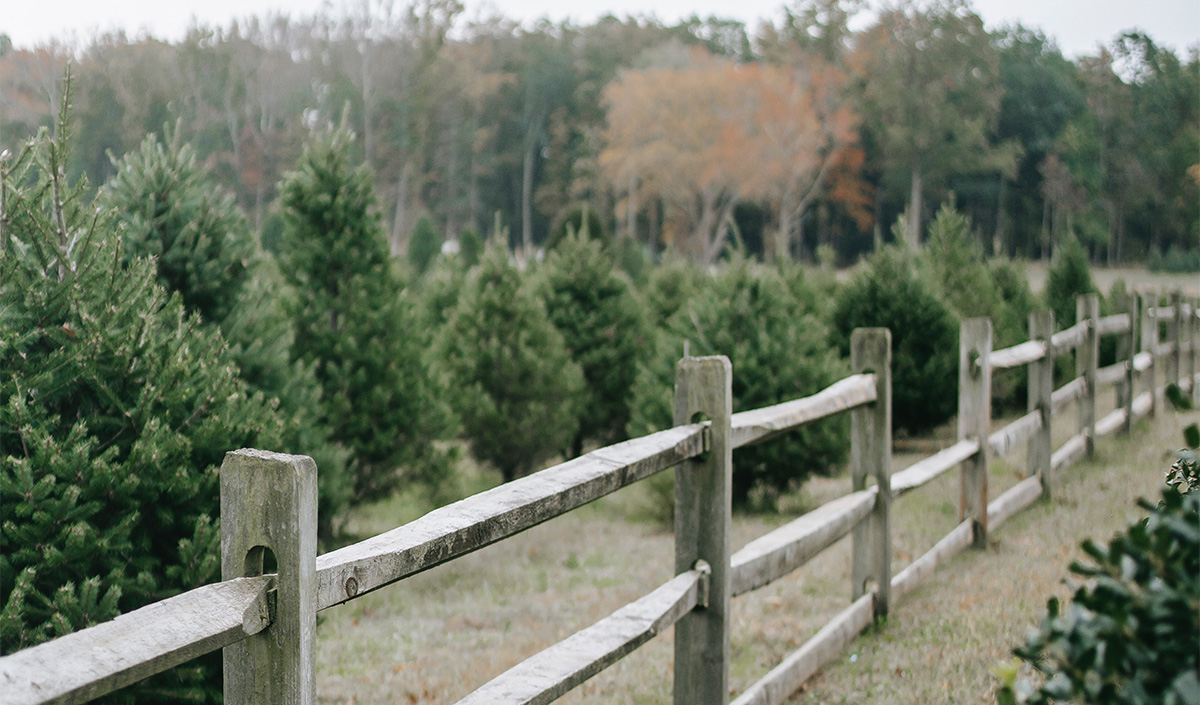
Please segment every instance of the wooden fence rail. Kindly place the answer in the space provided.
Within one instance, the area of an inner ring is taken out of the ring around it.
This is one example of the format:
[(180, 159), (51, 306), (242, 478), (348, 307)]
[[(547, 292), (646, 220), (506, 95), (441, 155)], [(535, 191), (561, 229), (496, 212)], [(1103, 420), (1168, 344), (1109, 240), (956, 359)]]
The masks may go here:
[[(808, 398), (731, 414), (731, 368), (726, 358), (685, 358), (676, 370), (676, 427), (601, 449), (441, 508), (398, 528), (330, 553), (315, 555), (315, 465), (306, 457), (247, 450), (228, 453), (222, 469), (222, 580), (121, 616), (115, 620), (0, 658), (0, 704), (84, 702), (209, 652), (225, 648), (226, 703), (314, 702), (315, 613), (482, 548), (673, 466), (676, 473), (676, 577), (649, 594), (489, 681), (461, 703), (548, 703), (631, 652), (670, 625), (676, 626), (675, 697), (676, 703), (728, 703), (730, 599), (788, 575), (848, 534), (853, 534), (851, 605), (734, 702), (779, 704), (896, 600), (908, 594), (946, 559), (972, 545), (984, 546), (987, 534), (1039, 497), (1051, 494), (1060, 470), (1093, 452), (1095, 438), (1127, 429), (1134, 418), (1154, 414), (1167, 379), (1197, 394), (1196, 343), (1200, 305), (1175, 295), (1166, 308), (1150, 295), (1129, 297), (1125, 313), (1100, 318), (1095, 297), (1080, 297), (1077, 323), (1057, 333), (1048, 311), (1030, 316), (1031, 341), (992, 351), (991, 323), (983, 318), (962, 323), (958, 442), (897, 472), (891, 470), (890, 334), (885, 329), (858, 329), (851, 338), (853, 375)], [(842, 412), (852, 413), (852, 491), (733, 551), (729, 545), (731, 451)], [(956, 467), (960, 467), (960, 524), (902, 572), (892, 575), (890, 517), (893, 501)], [(991, 370), (1029, 367), (1029, 413), (991, 433)], [(1028, 443), (1029, 477), (992, 500), (987, 487), (988, 458), (1007, 454)], [(1057, 450), (1050, 448), (1051, 422), (1073, 403), (1080, 409), (1074, 435)], [(1051, 374), (1053, 358), (1076, 352), (1076, 378), (1054, 391)], [(1120, 335), (1123, 360), (1098, 369), (1097, 340), (1102, 335)], [(1118, 408), (1100, 420), (1094, 418), (1097, 390), (1110, 384), (1117, 386)], [(265, 549), (277, 556), (278, 574), (262, 575)]]

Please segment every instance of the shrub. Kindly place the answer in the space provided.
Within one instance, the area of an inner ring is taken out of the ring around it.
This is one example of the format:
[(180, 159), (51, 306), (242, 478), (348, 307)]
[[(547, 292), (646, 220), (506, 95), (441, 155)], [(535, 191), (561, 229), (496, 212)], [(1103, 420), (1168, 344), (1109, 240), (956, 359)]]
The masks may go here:
[[(714, 278), (705, 281), (704, 289), (672, 317), (658, 347), (658, 359), (638, 384), (638, 433), (669, 427), (673, 416), (671, 408), (674, 366), (688, 340), (692, 356), (727, 355), (733, 366), (733, 411), (753, 409), (811, 395), (846, 375), (847, 366), (830, 346), (827, 324), (804, 305), (794, 291), (801, 285), (788, 286), (774, 269), (756, 270), (748, 260), (736, 256)], [(840, 417), (796, 430), (773, 441), (734, 451), (733, 501), (745, 506), (753, 495), (770, 504), (779, 493), (795, 487), (812, 474), (829, 474), (844, 460), (848, 447), (846, 418)]]
[(624, 439), (629, 418), (632, 390), (649, 335), (641, 306), (626, 278), (615, 271), (612, 261), (598, 242), (583, 235), (567, 236), (549, 256), (539, 272), (538, 290), (551, 321), (561, 334), (571, 359), (581, 367), (585, 382), (575, 438), (572, 444), (572, 455), (581, 455), (584, 439), (596, 439), (606, 443)]
[(956, 413), (958, 376), (958, 324), (952, 312), (917, 274), (911, 255), (895, 247), (888, 247), (873, 255), (862, 270), (840, 290), (833, 316), (834, 332), (840, 349), (847, 355), (851, 331), (858, 327), (885, 327), (891, 329), (892, 345), (893, 423), (895, 428), (915, 433), (929, 429), (946, 421)]
[(492, 245), (477, 268), (473, 269), (456, 307), (438, 339), (435, 354), (451, 388), (455, 390), (452, 399), (475, 457), (498, 468), (506, 481), (520, 477), (557, 452), (565, 451), (575, 435), (584, 375), (571, 359), (561, 335), (551, 322), (539, 297), (522, 282), (521, 272), (509, 264), (507, 247)]
[(1004, 669), (1005, 686), (999, 702), (1042, 704), (1073, 702), (1095, 704), (1182, 704), (1200, 702), (1200, 520), (1200, 492), (1181, 493), (1177, 488), (1166, 488), (1158, 505), (1138, 501), (1151, 514), (1102, 546), (1090, 541), (1083, 543), (1089, 561), (1072, 563), (1071, 570), (1088, 581), (1075, 591), (1071, 604), (1064, 609), (1052, 598), (1040, 626), (1015, 653), (1045, 676), (1042, 683), (1017, 682), (1015, 667)]
[(472, 227), (467, 227), (462, 230), (459, 239), (459, 256), (465, 268), (470, 268), (477, 264), (483, 251), (484, 245), (479, 233)]
[[(218, 467), (226, 451), (248, 446), (277, 447), (284, 426), (266, 399), (247, 390), (219, 332), (185, 311), (181, 297), (159, 287), (153, 260), (126, 257), (110, 212), (87, 199), (84, 183), (69, 188), (62, 174), (67, 158), (68, 121), (64, 110), (55, 139), (44, 132), (2, 172), (4, 245), (0, 257), (0, 447), (4, 449), (0, 486), (0, 650), (5, 654), (107, 619), (205, 583), (219, 575)], [(219, 656), (214, 654), (115, 695), (117, 700), (219, 702)]]
[(1153, 249), (1147, 259), (1147, 265), (1150, 270), (1155, 272), (1186, 273), (1200, 272), (1200, 249), (1180, 249), (1172, 245), (1164, 254)]

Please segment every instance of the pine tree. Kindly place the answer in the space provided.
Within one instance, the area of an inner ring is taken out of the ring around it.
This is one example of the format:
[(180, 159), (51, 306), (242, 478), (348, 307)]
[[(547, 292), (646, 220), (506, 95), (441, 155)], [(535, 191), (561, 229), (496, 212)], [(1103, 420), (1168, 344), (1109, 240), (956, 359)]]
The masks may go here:
[(925, 431), (953, 417), (957, 400), (958, 324), (953, 312), (935, 295), (933, 287), (917, 275), (912, 253), (895, 247), (888, 247), (869, 258), (867, 266), (839, 291), (833, 318), (833, 324), (839, 348), (848, 355), (851, 331), (858, 327), (885, 327), (890, 329), (892, 338), (893, 421), (895, 428), (913, 432)]
[[(640, 378), (637, 394), (639, 424), (635, 433), (666, 428), (672, 420), (670, 404), (674, 365), (681, 355), (686, 341), (691, 355), (727, 355), (733, 366), (733, 411), (757, 408), (811, 395), (845, 376), (848, 368), (830, 345), (828, 325), (803, 303), (815, 297), (795, 293), (804, 286), (799, 281), (785, 282), (774, 269), (757, 271), (746, 258), (736, 257), (718, 275), (702, 283), (703, 290), (670, 319), (653, 373)], [(745, 505), (754, 493), (770, 504), (778, 493), (793, 488), (813, 474), (829, 474), (845, 459), (848, 429), (844, 419), (834, 419), (806, 427), (771, 442), (734, 451), (733, 501)]]
[(619, 274), (598, 241), (572, 232), (560, 242), (540, 271), (539, 292), (551, 320), (563, 337), (570, 356), (581, 368), (586, 384), (577, 431), (572, 443), (572, 456), (581, 455), (584, 439), (598, 439), (605, 443), (625, 439), (633, 387), (639, 364), (648, 345), (649, 336), (642, 308), (626, 278)]
[(323, 392), (323, 419), (335, 439), (350, 451), (354, 501), (381, 498), (412, 479), (435, 485), (447, 471), (447, 458), (433, 446), (450, 422), (423, 354), (429, 344), (407, 292), (391, 272), (387, 248), (379, 222), (371, 173), (367, 166), (352, 167), (348, 158), (352, 137), (341, 129), (306, 145), (296, 171), (287, 174), (280, 188), (285, 223), (281, 270), (296, 294), (288, 305), (295, 332), (292, 356), (314, 367)]
[(521, 273), (509, 264), (507, 249), (501, 246), (490, 246), (478, 268), (474, 269), (451, 318), (439, 337), (436, 354), (454, 392), (452, 398), (475, 457), (498, 468), (507, 482), (528, 473), (552, 455), (565, 450), (576, 434), (584, 375), (569, 356), (561, 335), (551, 322), (539, 297), (522, 282)]
[[(66, 184), (68, 100), (64, 100), (55, 138), (44, 131), (0, 173), (0, 446), (0, 652), (7, 653), (104, 620), (210, 581), (219, 576), (218, 467), (226, 451), (248, 446), (274, 447), (284, 427), (263, 395), (249, 393), (221, 335), (185, 311), (180, 298), (158, 286), (153, 261), (126, 257), (111, 214), (86, 197), (86, 183)], [(195, 662), (118, 694), (116, 700), (217, 702), (220, 697), (219, 656)]]
[(432, 219), (426, 215), (418, 219), (411, 236), (408, 249), (408, 258), (413, 273), (418, 277), (423, 277), (441, 252), (442, 240)]
[(211, 182), (190, 146), (178, 139), (178, 134), (166, 145), (151, 135), (116, 164), (117, 172), (100, 194), (101, 205), (113, 211), (122, 234), (126, 259), (155, 256), (158, 282), (170, 291), (178, 292), (187, 310), (198, 313), (206, 324), (219, 328), (232, 347), (232, 354), (251, 389), (277, 401), (280, 413), (288, 422), (279, 447), (270, 450), (313, 456), (318, 468), (320, 533), (323, 540), (331, 540), (337, 517), (345, 512), (350, 488), (345, 466), (346, 452), (331, 442), (318, 417), (321, 393), (311, 365), (291, 360), (292, 330), (282, 304), (290, 293), (273, 259), (256, 249), (249, 223), (230, 196), (221, 193)]

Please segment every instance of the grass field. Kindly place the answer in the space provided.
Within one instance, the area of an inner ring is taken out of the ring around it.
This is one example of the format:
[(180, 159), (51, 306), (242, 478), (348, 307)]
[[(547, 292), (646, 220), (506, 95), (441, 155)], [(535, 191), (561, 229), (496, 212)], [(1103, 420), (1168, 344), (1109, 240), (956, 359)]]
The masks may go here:
[[(643, 482), (509, 540), (321, 614), (318, 632), (318, 693), (325, 703), (451, 703), (504, 670), (646, 593), (672, 576), (673, 541), (670, 533), (645, 517), (653, 495)], [(1154, 495), (1184, 423), (1200, 416), (1169, 413), (1139, 427), (1134, 439), (1102, 439), (1096, 459), (1067, 469), (1062, 500), (1037, 505), (1002, 528), (984, 554), (968, 553), (957, 558), (893, 611), (886, 629), (866, 635), (794, 700), (798, 703), (946, 703), (990, 702), (992, 679), (988, 672), (1039, 618), (1047, 596), (1065, 593), (1066, 567), (1083, 537), (1106, 537), (1137, 515), (1134, 497)], [(734, 602), (732, 686), (738, 693), (807, 639), (849, 601), (849, 540), (843, 540), (798, 572)], [(672, 645), (669, 631), (565, 698), (561, 702), (662, 703), (670, 702)], [(957, 476), (951, 473), (901, 500), (894, 510), (894, 570), (918, 557), (956, 524)], [(817, 479), (786, 501), (783, 515), (739, 515), (733, 523), (735, 549), (798, 514), (848, 490), (847, 478)], [(387, 530), (420, 514), (420, 503), (403, 497), (358, 511), (349, 528), (363, 536)], [(1019, 480), (1023, 457), (993, 463), (991, 481), (993, 497)], [(495, 480), (479, 470), (461, 491)], [(893, 468), (903, 468), (917, 457), (896, 456)], [(1074, 422), (1070, 409), (1060, 427)]]

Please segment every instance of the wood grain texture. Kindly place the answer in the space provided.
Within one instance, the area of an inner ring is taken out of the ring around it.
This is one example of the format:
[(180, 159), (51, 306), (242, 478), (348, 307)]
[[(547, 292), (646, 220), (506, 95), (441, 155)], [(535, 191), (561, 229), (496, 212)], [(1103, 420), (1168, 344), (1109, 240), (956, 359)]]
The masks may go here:
[(890, 482), (893, 491), (898, 497), (931, 481), (945, 472), (959, 465), (979, 451), (979, 444), (975, 439), (961, 441), (933, 455), (923, 459), (892, 475)]
[(1054, 490), (1054, 478), (1049, 476), (1051, 470), (1052, 440), (1051, 435), (1054, 412), (1053, 399), (1053, 372), (1055, 356), (1052, 340), (1055, 325), (1053, 311), (1043, 309), (1031, 312), (1029, 319), (1030, 337), (1045, 343), (1048, 348), (1047, 357), (1030, 365), (1028, 369), (1028, 393), (1027, 408), (1030, 413), (1037, 413), (1040, 419), (1039, 429), (1030, 440), (1027, 450), (1026, 469), (1027, 476), (1041, 476), (1048, 495)]
[(959, 520), (972, 519), (975, 523), (973, 539), (976, 548), (986, 548), (987, 534), (988, 471), (989, 457), (986, 446), (990, 423), (991, 405), (991, 370), (989, 360), (993, 338), (992, 323), (988, 318), (976, 318), (963, 321), (960, 330), (959, 377), (959, 397), (957, 425), (957, 440), (975, 440), (981, 445), (981, 451), (968, 458), (960, 467)]
[(621, 608), (608, 617), (527, 659), (489, 682), (459, 701), (459, 705), (535, 705), (552, 702), (625, 656), (670, 626), (696, 607), (707, 573), (700, 570), (692, 570), (678, 576), (646, 596)]
[(261, 632), (269, 624), (268, 595), (274, 576), (260, 576), (204, 586), (124, 614), (106, 622), (0, 658), (0, 703), (7, 705), (60, 704), (83, 703)]
[(705, 425), (700, 423), (677, 427), (604, 448), (440, 508), (404, 526), (317, 557), (317, 609), (327, 608), (506, 538), (702, 453)]
[(766, 585), (802, 566), (825, 549), (849, 533), (851, 529), (869, 515), (875, 505), (877, 490), (873, 487), (830, 501), (794, 520), (748, 543), (732, 556), (732, 595), (737, 596)]
[(684, 615), (674, 627), (674, 702), (678, 705), (724, 705), (727, 701), (730, 661), (730, 618), (732, 463), (731, 423), (732, 409), (732, 367), (727, 357), (713, 356), (681, 359), (676, 366), (674, 420), (677, 425), (705, 416), (709, 419), (710, 430), (704, 456), (678, 465), (675, 471), (675, 573), (681, 574), (703, 562), (711, 569), (704, 608)]
[(857, 374), (839, 381), (814, 395), (768, 407), (736, 413), (732, 416), (733, 444), (735, 448), (759, 442), (814, 421), (873, 402), (876, 398), (876, 385), (873, 374)]
[(851, 466), (852, 486), (855, 491), (867, 490), (867, 479), (873, 480), (877, 491), (871, 512), (863, 521), (855, 524), (852, 529), (851, 599), (857, 599), (870, 591), (875, 593), (874, 609), (877, 617), (886, 616), (889, 609), (892, 548), (891, 533), (891, 453), (892, 449), (891, 356), (891, 334), (887, 328), (858, 328), (851, 335), (851, 370), (858, 374), (874, 373), (876, 386), (876, 402), (851, 411)]

